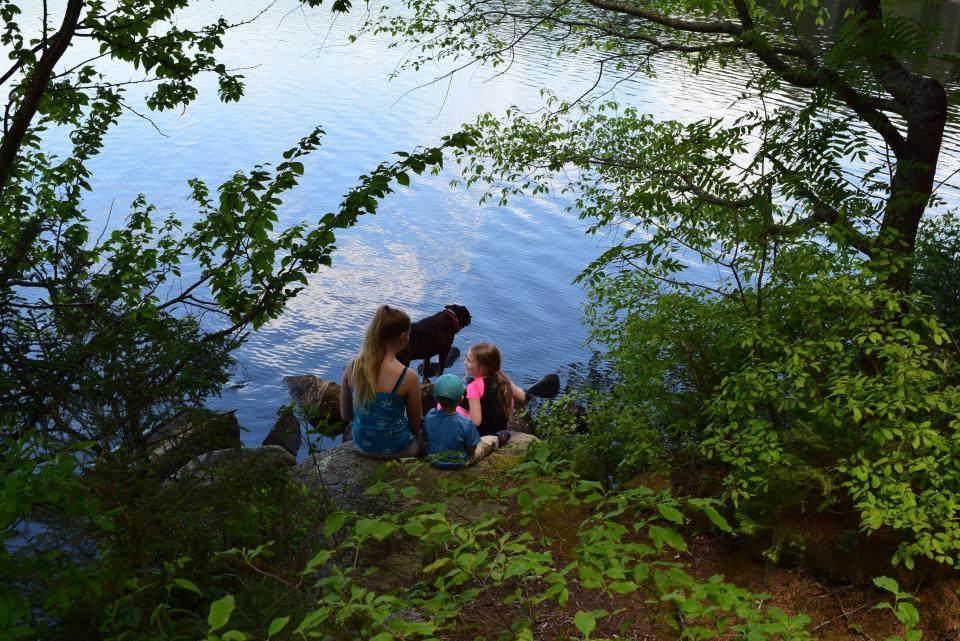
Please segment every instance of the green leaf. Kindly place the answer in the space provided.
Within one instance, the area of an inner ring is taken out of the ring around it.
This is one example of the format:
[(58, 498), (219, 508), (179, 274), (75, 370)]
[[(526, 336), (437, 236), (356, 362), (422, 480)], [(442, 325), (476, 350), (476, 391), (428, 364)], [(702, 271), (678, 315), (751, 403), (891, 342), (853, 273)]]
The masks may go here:
[(187, 579), (181, 578), (175, 578), (174, 583), (179, 586), (200, 595), (201, 592), (197, 585), (191, 581)]
[(535, 486), (530, 490), (538, 497), (544, 498), (556, 496), (562, 493), (563, 489), (559, 485), (551, 483), (543, 483)]
[(658, 548), (663, 548), (666, 544), (679, 551), (686, 551), (687, 547), (685, 542), (680, 534), (671, 528), (665, 528), (651, 524), (648, 529), (648, 533), (650, 537), (654, 542)]
[(919, 614), (915, 606), (911, 603), (902, 601), (897, 605), (896, 616), (899, 621), (909, 628), (915, 627), (919, 621)]
[(575, 625), (579, 631), (583, 634), (584, 638), (588, 638), (596, 626), (596, 617), (592, 612), (579, 611), (575, 614), (574, 621)]
[(408, 534), (415, 537), (421, 537), (426, 533), (426, 529), (422, 523), (418, 521), (413, 521), (404, 524), (402, 529)]
[(683, 515), (679, 510), (672, 506), (667, 504), (658, 504), (657, 509), (664, 518), (677, 524), (683, 524), (685, 519)]
[(314, 571), (319, 567), (323, 565), (332, 557), (333, 553), (331, 550), (321, 550), (308, 562), (302, 574), (308, 574)]
[(209, 614), (207, 619), (211, 631), (217, 630), (225, 625), (229, 620), (235, 606), (235, 601), (233, 595), (228, 595), (211, 604)]
[(267, 634), (268, 638), (272, 637), (279, 632), (286, 626), (290, 619), (290, 616), (276, 618), (270, 623)]
[(347, 514), (343, 512), (335, 512), (327, 517), (324, 524), (324, 530), (323, 528), (324, 537), (328, 538), (340, 530), (346, 521), (347, 517)]
[(873, 578), (873, 583), (878, 587), (887, 591), (895, 595), (899, 595), (899, 587), (897, 582), (894, 579), (884, 576)]
[(422, 573), (428, 574), (452, 562), (450, 559), (445, 557), (441, 557), (428, 565), (421, 570)]
[(638, 586), (634, 581), (619, 581), (612, 583), (608, 586), (609, 590), (618, 594), (626, 594), (634, 592), (637, 590)]
[(531, 505), (531, 499), (529, 494), (525, 492), (522, 492), (517, 495), (517, 502), (520, 507), (524, 510), (528, 510)]
[(704, 513), (714, 526), (725, 532), (732, 533), (733, 529), (725, 518), (715, 509), (709, 505), (701, 505), (699, 509)]

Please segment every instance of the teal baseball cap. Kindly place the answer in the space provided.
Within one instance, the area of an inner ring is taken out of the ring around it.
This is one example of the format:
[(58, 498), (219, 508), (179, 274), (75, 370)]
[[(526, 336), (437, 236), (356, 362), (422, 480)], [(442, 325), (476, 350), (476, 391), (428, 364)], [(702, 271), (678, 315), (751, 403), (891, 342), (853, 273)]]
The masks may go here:
[(435, 399), (442, 405), (448, 406), (457, 404), (463, 396), (465, 392), (465, 387), (463, 382), (458, 376), (451, 374), (444, 374), (437, 378), (434, 384), (433, 393)]

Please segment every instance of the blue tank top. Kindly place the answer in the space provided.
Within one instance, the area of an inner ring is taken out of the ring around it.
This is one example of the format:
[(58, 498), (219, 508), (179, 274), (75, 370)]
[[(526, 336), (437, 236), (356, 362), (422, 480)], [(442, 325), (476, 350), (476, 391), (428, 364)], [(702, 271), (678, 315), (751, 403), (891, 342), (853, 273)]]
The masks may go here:
[(363, 451), (377, 454), (399, 452), (408, 448), (413, 438), (409, 428), (409, 421), (406, 415), (406, 402), (404, 398), (396, 394), (409, 368), (405, 367), (390, 393), (377, 392), (373, 401), (369, 406), (363, 407), (354, 401), (350, 390), (354, 413), (352, 423), (352, 433), (355, 446)]

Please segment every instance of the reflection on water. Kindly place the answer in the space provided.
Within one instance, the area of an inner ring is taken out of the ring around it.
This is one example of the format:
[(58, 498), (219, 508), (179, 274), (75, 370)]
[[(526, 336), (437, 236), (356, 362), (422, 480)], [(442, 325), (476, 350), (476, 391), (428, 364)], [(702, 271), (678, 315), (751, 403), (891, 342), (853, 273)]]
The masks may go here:
[[(184, 112), (151, 115), (153, 122), (126, 116), (109, 138), (107, 152), (90, 163), (96, 180), (88, 206), (91, 216), (106, 225), (105, 213), (113, 206), (114, 218), (141, 191), (162, 210), (176, 211), (187, 221), (193, 215), (185, 179), (198, 175), (214, 186), (237, 170), (280, 159), (280, 154), (319, 123), (328, 131), (321, 148), (307, 160), (303, 184), (285, 199), (280, 224), (315, 219), (336, 207), (342, 195), (365, 173), (397, 151), (433, 143), (484, 111), (503, 112), (510, 104), (539, 105), (539, 88), (546, 84), (563, 97), (574, 98), (592, 85), (598, 69), (590, 57), (547, 62), (531, 40), (505, 76), (483, 69), (408, 92), (444, 71), (441, 67), (387, 82), (400, 54), (371, 37), (343, 46), (360, 17), (296, 10), (295, 0), (281, 0), (258, 21), (227, 34), (226, 65), (245, 68), (246, 96), (239, 104), (220, 105), (211, 79), (200, 79), (201, 99)], [(281, 318), (258, 330), (241, 350), (232, 386), (212, 406), (237, 409), (247, 444), (259, 443), (272, 424), (277, 408), (288, 400), (282, 376), (312, 372), (328, 378), (338, 378), (347, 359), (356, 351), (373, 310), (383, 302), (406, 309), (416, 319), (438, 312), (446, 303), (468, 306), (474, 319), (455, 339), (461, 349), (482, 339), (498, 343), (504, 354), (506, 371), (523, 383), (588, 357), (579, 320), (584, 291), (570, 282), (603, 248), (603, 241), (584, 236), (585, 224), (563, 210), (570, 202), (558, 197), (516, 198), (506, 207), (478, 206), (476, 193), (448, 186), (456, 168), (449, 168), (440, 175), (421, 177), (382, 202), (379, 213), (340, 235), (333, 268), (318, 272)], [(708, 70), (694, 81), (677, 62), (663, 61), (656, 80), (639, 77), (609, 88), (609, 97), (659, 116), (688, 121), (746, 109), (734, 103), (747, 72), (731, 68)], [(246, 18), (262, 8), (264, 0), (200, 2), (181, 18), (186, 27), (222, 13)], [(960, 167), (956, 116), (951, 121), (941, 163), (942, 178)], [(945, 33), (954, 45), (960, 32), (954, 19)], [(703, 270), (700, 279), (717, 279), (716, 271)], [(955, 14), (956, 2), (937, 4)], [(772, 100), (790, 104), (789, 92)]]

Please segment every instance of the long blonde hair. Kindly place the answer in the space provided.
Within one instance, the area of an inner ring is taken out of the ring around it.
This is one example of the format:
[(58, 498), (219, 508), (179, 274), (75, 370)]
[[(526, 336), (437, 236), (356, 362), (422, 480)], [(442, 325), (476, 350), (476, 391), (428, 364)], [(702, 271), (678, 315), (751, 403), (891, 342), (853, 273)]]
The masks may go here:
[(510, 381), (501, 370), (501, 355), (499, 349), (491, 343), (482, 342), (473, 345), (468, 349), (468, 353), (476, 363), (482, 367), (487, 377), (496, 377), (499, 384), (499, 399), (504, 408), (505, 416), (509, 417), (512, 404), (512, 387)]
[(367, 328), (364, 340), (359, 353), (354, 360), (351, 374), (354, 392), (354, 403), (367, 407), (374, 401), (381, 367), (388, 345), (397, 341), (404, 332), (408, 332), (411, 324), (410, 317), (405, 312), (382, 304), (376, 311), (373, 318)]

